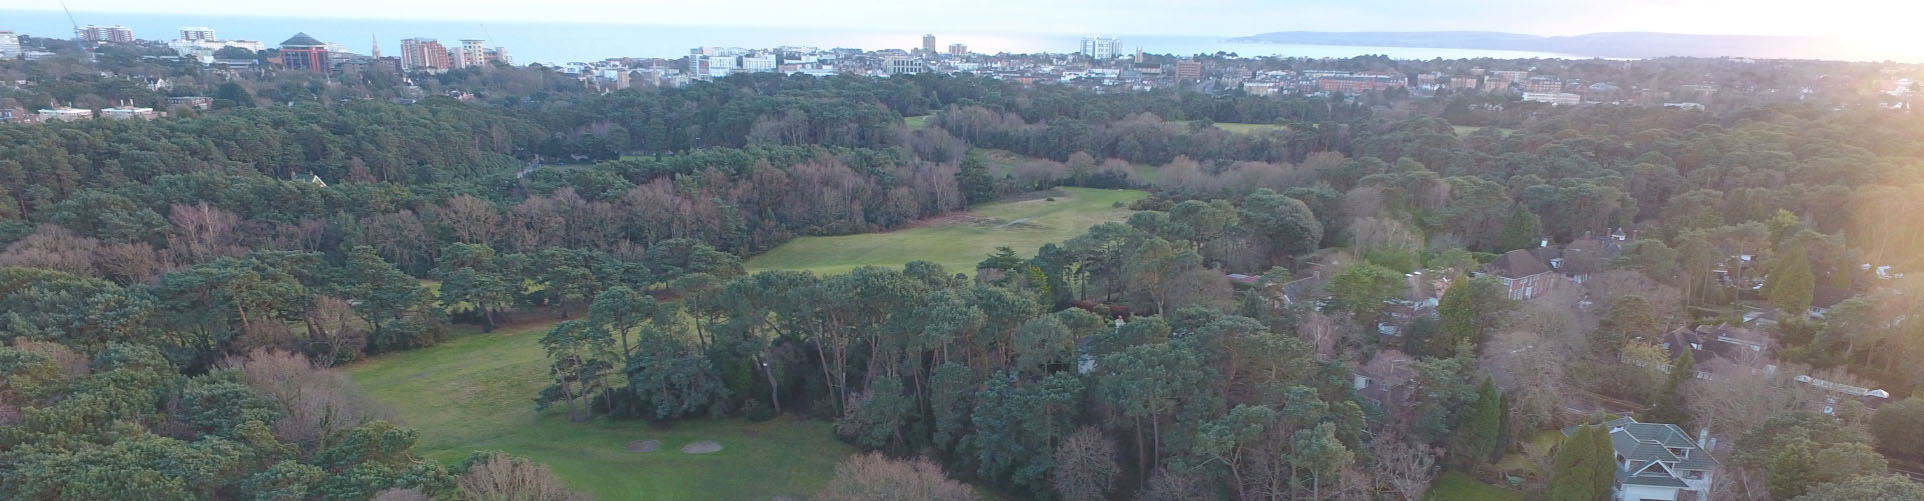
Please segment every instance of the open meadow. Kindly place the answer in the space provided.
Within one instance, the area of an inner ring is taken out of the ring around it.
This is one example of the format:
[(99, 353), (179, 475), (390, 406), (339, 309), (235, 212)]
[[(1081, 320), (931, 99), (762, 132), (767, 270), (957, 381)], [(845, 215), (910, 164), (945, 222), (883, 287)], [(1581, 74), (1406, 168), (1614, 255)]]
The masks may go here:
[[(550, 466), (570, 487), (590, 493), (601, 499), (767, 499), (778, 496), (811, 496), (832, 476), (834, 465), (854, 449), (836, 440), (827, 422), (780, 419), (757, 423), (740, 419), (684, 421), (665, 429), (640, 421), (597, 420), (571, 424), (561, 408), (536, 413), (533, 398), (547, 384), (548, 360), (538, 341), (552, 324), (539, 321), (482, 334), (462, 325), (452, 340), (424, 349), (388, 354), (345, 367), (352, 377), (373, 397), (395, 408), (405, 424), (421, 433), (416, 450), (445, 463), (457, 463), (473, 451), (498, 450), (527, 457)], [(704, 454), (683, 453), (683, 445), (712, 440), (722, 446), (719, 452)], [(660, 448), (647, 452), (631, 452), (628, 446), (653, 440)]]
[(802, 270), (825, 274), (842, 273), (863, 265), (898, 267), (916, 259), (939, 263), (952, 272), (972, 273), (973, 267), (1000, 246), (1010, 247), (1022, 255), (1032, 255), (1043, 244), (1061, 242), (1081, 234), (1094, 224), (1125, 220), (1131, 211), (1115, 204), (1127, 205), (1148, 195), (1143, 191), (1063, 188), (1044, 196), (982, 204), (963, 212), (919, 222), (908, 228), (889, 232), (825, 237), (800, 237), (746, 261), (748, 271), (775, 270)]

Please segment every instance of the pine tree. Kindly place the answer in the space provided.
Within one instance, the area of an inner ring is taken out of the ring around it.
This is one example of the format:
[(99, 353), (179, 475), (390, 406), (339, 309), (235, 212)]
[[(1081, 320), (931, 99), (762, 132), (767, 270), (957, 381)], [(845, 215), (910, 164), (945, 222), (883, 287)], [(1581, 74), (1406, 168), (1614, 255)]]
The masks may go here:
[(1498, 251), (1533, 248), (1537, 243), (1543, 232), (1541, 220), (1538, 216), (1519, 204), (1514, 207), (1508, 219), (1498, 240)]
[(1499, 449), (1499, 443), (1503, 410), (1501, 397), (1490, 378), (1486, 377), (1477, 391), (1477, 399), (1464, 423), (1461, 444), (1460, 454), (1466, 458), (1466, 462), (1484, 462), (1495, 456)]
[(1553, 471), (1546, 493), (1546, 498), (1555, 501), (1595, 501), (1607, 494), (1614, 479), (1614, 454), (1606, 427), (1579, 426), (1557, 449), (1553, 461)]
[(1780, 257), (1775, 267), (1767, 277), (1764, 288), (1771, 303), (1780, 309), (1783, 315), (1801, 318), (1807, 313), (1812, 301), (1814, 285), (1814, 277), (1810, 270), (1805, 251), (1801, 248), (1797, 248)]

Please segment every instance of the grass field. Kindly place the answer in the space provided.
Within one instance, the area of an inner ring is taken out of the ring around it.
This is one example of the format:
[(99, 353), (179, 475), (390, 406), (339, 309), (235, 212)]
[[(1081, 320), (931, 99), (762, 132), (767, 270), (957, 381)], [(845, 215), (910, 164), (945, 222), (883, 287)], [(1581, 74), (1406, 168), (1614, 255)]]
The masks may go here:
[(923, 115), (919, 116), (913, 116), (905, 117), (904, 121), (907, 128), (913, 130), (926, 128), (928, 120), (931, 118), (931, 115)]
[[(446, 463), (457, 462), (475, 450), (500, 450), (548, 464), (569, 486), (604, 499), (767, 499), (777, 496), (810, 496), (832, 475), (834, 464), (853, 449), (835, 440), (828, 422), (779, 420), (757, 423), (737, 419), (683, 422), (663, 429), (638, 421), (571, 423), (561, 408), (536, 413), (532, 399), (547, 383), (547, 358), (537, 342), (550, 325), (540, 324), (481, 334), (468, 331), (434, 347), (382, 356), (346, 367), (353, 379), (374, 397), (394, 407), (407, 425), (421, 432), (417, 450)], [(679, 447), (702, 439), (720, 442), (722, 452), (700, 455), (681, 453)], [(661, 449), (644, 453), (626, 452), (625, 444), (641, 440), (660, 440)]]
[(1433, 481), (1425, 499), (1431, 501), (1521, 501), (1524, 493), (1482, 483), (1461, 472), (1448, 472), (1439, 476)]
[(919, 223), (916, 227), (890, 232), (827, 237), (801, 237), (748, 260), (746, 267), (751, 271), (783, 269), (811, 271), (822, 274), (841, 273), (863, 265), (898, 267), (916, 259), (937, 262), (952, 272), (972, 273), (973, 267), (999, 246), (1007, 246), (1024, 255), (1032, 255), (1043, 244), (1063, 241), (1081, 234), (1097, 223), (1126, 220), (1131, 210), (1114, 207), (1117, 202), (1126, 204), (1148, 196), (1143, 191), (1064, 188), (1050, 201), (1042, 198), (981, 204), (970, 211)]

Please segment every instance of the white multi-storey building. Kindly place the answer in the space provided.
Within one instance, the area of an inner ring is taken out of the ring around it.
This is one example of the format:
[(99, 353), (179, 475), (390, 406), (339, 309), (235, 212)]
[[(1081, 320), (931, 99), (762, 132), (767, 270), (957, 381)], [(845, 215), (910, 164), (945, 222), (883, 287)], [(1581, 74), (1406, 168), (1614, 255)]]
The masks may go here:
[(22, 52), (18, 36), (15, 32), (11, 31), (0, 30), (0, 59), (14, 59), (20, 57)]
[(1080, 53), (1091, 58), (1099, 60), (1108, 60), (1117, 58), (1122, 56), (1121, 44), (1120, 39), (1107, 37), (1086, 37), (1082, 40)]
[(205, 40), (210, 41), (219, 40), (219, 39), (214, 29), (207, 27), (182, 27), (179, 31), (179, 40), (192, 41), (200, 41)]

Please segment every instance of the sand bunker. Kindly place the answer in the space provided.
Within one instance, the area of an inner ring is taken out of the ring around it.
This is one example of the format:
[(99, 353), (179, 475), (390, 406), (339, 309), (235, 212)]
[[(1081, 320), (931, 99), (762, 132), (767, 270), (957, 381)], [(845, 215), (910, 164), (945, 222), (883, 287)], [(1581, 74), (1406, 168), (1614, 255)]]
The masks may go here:
[(718, 452), (722, 450), (722, 446), (717, 442), (709, 440), (691, 443), (682, 447), (680, 451), (690, 454), (705, 454)]

